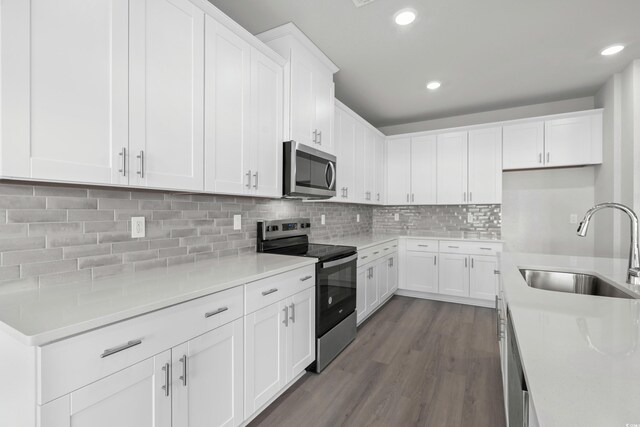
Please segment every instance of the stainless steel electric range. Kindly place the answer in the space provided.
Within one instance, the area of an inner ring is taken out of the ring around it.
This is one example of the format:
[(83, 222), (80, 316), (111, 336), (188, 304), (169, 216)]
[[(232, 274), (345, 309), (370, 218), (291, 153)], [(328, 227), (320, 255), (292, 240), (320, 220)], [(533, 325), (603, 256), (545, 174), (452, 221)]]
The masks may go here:
[(258, 252), (317, 258), (316, 271), (316, 362), (306, 369), (319, 373), (356, 338), (356, 311), (357, 251), (355, 247), (308, 243), (311, 230), (311, 221), (307, 218), (294, 219), (262, 221), (258, 222), (257, 248)]

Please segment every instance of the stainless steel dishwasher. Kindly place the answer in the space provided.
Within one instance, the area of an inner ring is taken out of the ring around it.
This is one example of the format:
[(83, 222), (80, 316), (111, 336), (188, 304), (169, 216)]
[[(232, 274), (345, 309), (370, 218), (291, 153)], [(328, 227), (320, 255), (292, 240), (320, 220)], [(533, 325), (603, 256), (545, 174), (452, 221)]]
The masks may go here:
[(529, 395), (523, 370), (519, 351), (510, 311), (507, 312), (508, 326), (508, 415), (509, 427), (528, 427), (529, 423)]

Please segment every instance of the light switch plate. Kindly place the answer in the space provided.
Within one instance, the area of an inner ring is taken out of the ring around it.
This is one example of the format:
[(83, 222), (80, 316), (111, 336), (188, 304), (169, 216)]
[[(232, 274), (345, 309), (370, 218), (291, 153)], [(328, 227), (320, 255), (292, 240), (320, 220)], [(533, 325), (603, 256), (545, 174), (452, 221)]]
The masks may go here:
[(141, 238), (145, 237), (146, 233), (145, 224), (145, 217), (131, 217), (131, 238)]
[(321, 216), (321, 225), (325, 225), (325, 216), (323, 213)]
[(360, 220), (360, 214), (357, 214), (356, 219), (356, 220), (359, 224)]
[(233, 226), (235, 231), (236, 230), (241, 230), (241, 215), (234, 215), (233, 217), (234, 221)]
[(395, 213), (394, 215), (394, 219), (395, 221), (399, 221), (399, 213)]
[(570, 214), (570, 216), (569, 220), (570, 224), (577, 224), (578, 222), (578, 215), (576, 214)]

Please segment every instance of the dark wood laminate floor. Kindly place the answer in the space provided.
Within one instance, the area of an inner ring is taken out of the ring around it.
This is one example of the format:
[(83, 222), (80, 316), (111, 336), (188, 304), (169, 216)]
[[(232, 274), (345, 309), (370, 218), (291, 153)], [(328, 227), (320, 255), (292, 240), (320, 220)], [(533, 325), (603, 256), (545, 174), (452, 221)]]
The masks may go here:
[(307, 374), (251, 423), (249, 427), (348, 426), (359, 426), (500, 427), (505, 426), (498, 347), (495, 335), (495, 313), (490, 309), (395, 296), (359, 329), (357, 339), (320, 375)]

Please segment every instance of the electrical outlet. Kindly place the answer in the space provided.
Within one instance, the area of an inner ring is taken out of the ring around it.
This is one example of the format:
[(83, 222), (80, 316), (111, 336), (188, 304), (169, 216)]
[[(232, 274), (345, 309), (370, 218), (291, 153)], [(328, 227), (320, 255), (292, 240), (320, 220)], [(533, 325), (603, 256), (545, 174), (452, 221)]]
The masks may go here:
[(323, 213), (321, 216), (321, 225), (325, 225), (325, 216)]
[(578, 215), (576, 214), (570, 214), (569, 223), (572, 224), (577, 224), (578, 222)]
[(474, 217), (472, 213), (468, 213), (467, 218), (467, 222), (469, 223), (473, 223), (474, 221)]
[(145, 217), (131, 217), (131, 238), (141, 238), (145, 237), (146, 232), (145, 227)]
[(234, 215), (233, 217), (234, 221), (233, 226), (235, 231), (236, 230), (241, 230), (241, 215)]
[(399, 221), (399, 213), (395, 213), (394, 215), (394, 219), (395, 221)]
[(360, 220), (360, 214), (357, 214), (356, 219), (356, 220), (359, 224)]

